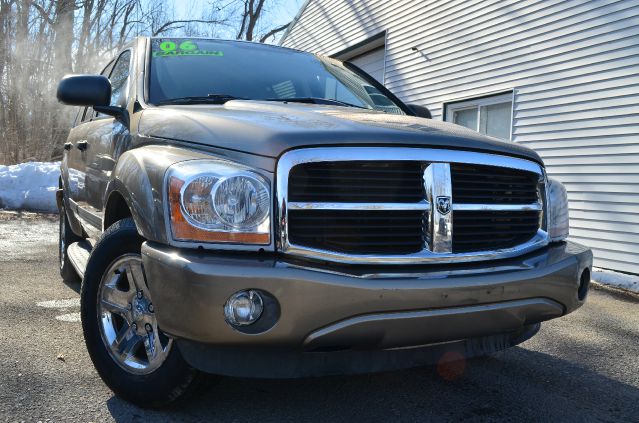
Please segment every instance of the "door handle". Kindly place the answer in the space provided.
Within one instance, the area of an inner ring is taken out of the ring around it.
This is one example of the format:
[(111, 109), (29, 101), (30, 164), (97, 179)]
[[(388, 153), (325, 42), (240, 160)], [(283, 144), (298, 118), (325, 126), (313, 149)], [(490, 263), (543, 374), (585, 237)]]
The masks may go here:
[(73, 145), (71, 142), (66, 142), (64, 145), (64, 150), (68, 150), (67, 151), (71, 149)]
[(88, 141), (84, 140), (77, 142), (76, 146), (80, 151), (84, 151), (87, 149), (88, 145)]

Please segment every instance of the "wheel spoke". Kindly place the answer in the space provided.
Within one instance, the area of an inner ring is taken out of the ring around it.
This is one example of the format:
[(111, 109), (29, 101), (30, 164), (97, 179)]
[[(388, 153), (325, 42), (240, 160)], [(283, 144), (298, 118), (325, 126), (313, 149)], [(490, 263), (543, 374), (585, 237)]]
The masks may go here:
[(103, 309), (110, 312), (121, 316), (127, 320), (129, 320), (129, 312), (128, 308), (110, 302), (102, 299), (101, 304)]
[(125, 361), (131, 358), (134, 352), (140, 343), (144, 338), (138, 335), (131, 329), (128, 333), (124, 335), (124, 340), (123, 338), (116, 348), (121, 360)]
[(116, 313), (128, 318), (129, 310), (129, 300), (130, 294), (120, 290), (115, 286), (105, 285), (103, 288), (101, 303), (102, 307), (111, 312)]
[(108, 301), (108, 302), (122, 307), (127, 308), (131, 298), (131, 294), (127, 292), (123, 291), (119, 289), (115, 286), (105, 285), (102, 295), (103, 300)]
[(129, 283), (133, 285), (132, 287), (139, 291), (143, 291), (146, 296), (149, 294), (144, 275), (141, 262), (132, 260), (126, 263), (126, 273)]
[(144, 344), (149, 363), (151, 363), (158, 359), (163, 352), (163, 349), (159, 337), (156, 332), (150, 331), (144, 338)]
[(133, 330), (131, 326), (129, 325), (125, 325), (120, 329), (116, 335), (116, 336), (112, 343), (111, 347), (119, 351), (121, 346), (123, 342), (133, 334)]

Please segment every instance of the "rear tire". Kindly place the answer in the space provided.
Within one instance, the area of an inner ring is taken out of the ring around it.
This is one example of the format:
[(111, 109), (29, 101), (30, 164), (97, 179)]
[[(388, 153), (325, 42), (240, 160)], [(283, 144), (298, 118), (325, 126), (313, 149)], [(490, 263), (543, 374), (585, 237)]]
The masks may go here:
[(70, 261), (67, 253), (69, 245), (82, 240), (82, 238), (73, 233), (70, 227), (63, 199), (59, 212), (59, 241), (58, 245), (59, 257), (59, 264), (60, 274), (63, 280), (68, 283), (79, 283), (81, 280), (75, 269)]
[(132, 219), (128, 218), (117, 222), (106, 230), (93, 249), (86, 269), (81, 292), (81, 313), (84, 336), (87, 348), (94, 365), (101, 378), (116, 395), (141, 407), (162, 407), (183, 399), (195, 392), (204, 381), (204, 375), (187, 364), (174, 342), (158, 329), (140, 253), (143, 240), (139, 235)]

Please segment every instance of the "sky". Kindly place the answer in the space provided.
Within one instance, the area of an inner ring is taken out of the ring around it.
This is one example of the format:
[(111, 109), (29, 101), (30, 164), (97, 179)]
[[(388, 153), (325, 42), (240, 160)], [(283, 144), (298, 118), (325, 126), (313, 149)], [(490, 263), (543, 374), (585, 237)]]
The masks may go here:
[[(264, 17), (269, 22), (268, 29), (277, 27), (291, 21), (297, 14), (305, 0), (270, 0), (267, 2), (268, 8)], [(176, 15), (176, 19), (186, 19), (193, 17), (200, 16), (203, 9), (210, 3), (206, 0), (174, 0), (174, 10)], [(278, 37), (282, 35), (284, 33), (280, 33)]]

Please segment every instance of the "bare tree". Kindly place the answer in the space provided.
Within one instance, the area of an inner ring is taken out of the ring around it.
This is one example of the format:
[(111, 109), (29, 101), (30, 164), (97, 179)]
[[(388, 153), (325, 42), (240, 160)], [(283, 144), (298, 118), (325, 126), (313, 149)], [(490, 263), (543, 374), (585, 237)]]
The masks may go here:
[(55, 35), (53, 47), (54, 61), (54, 69), (58, 77), (62, 76), (64, 73), (68, 73), (72, 71), (72, 51), (71, 47), (74, 39), (73, 27), (74, 23), (74, 13), (76, 8), (74, 0), (59, 0), (55, 2), (53, 26), (53, 31)]
[(69, 72), (90, 73), (97, 72), (123, 45), (137, 35), (154, 35), (171, 36), (181, 34), (218, 36), (230, 33), (242, 39), (265, 41), (285, 29), (285, 25), (262, 32), (263, 27), (268, 28), (268, 18), (264, 10), (278, 0), (209, 0), (209, 6), (191, 19), (175, 18), (171, 0), (0, 0), (0, 164), (15, 163), (27, 160), (51, 160), (59, 153), (75, 113), (71, 108), (60, 106), (55, 100), (55, 90), (60, 77)]
[[(240, 17), (240, 26), (235, 39), (242, 39), (252, 41), (258, 37), (257, 35), (258, 25), (264, 18), (265, 5), (270, 2), (266, 0), (240, 0), (242, 11)], [(259, 38), (259, 42), (264, 42), (278, 33), (285, 30), (291, 23), (288, 23), (272, 29), (268, 31)]]

